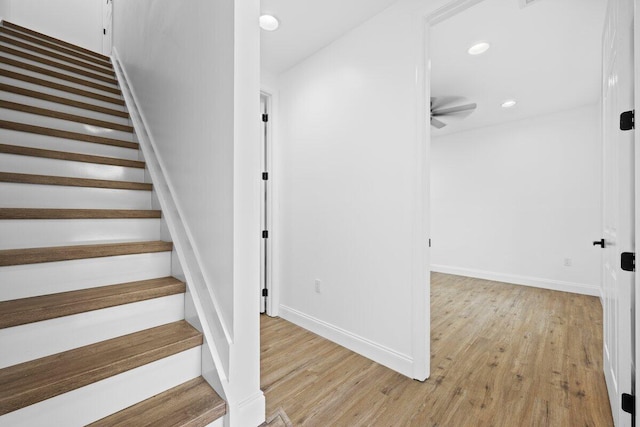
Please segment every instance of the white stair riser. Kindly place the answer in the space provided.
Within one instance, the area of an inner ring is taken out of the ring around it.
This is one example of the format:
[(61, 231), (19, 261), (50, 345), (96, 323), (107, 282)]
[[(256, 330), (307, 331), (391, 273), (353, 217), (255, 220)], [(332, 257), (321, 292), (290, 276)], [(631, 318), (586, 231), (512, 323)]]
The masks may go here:
[(160, 219), (81, 219), (77, 220), (0, 220), (0, 250), (7, 249), (32, 248), (39, 247), (81, 245), (82, 244), (153, 241), (160, 239)]
[(125, 107), (111, 102), (107, 102), (85, 96), (75, 94), (68, 92), (30, 83), (19, 80), (6, 77), (0, 75), (0, 83), (6, 84), (22, 88), (65, 98), (111, 109), (121, 111), (125, 111)]
[(66, 426), (65, 427), (83, 426), (109, 415), (199, 376), (201, 359), (200, 346), (89, 385), (18, 410), (0, 417), (0, 427)]
[(10, 300), (96, 287), (171, 276), (171, 252), (161, 252), (140, 254), (56, 262), (0, 267), (0, 300)]
[(99, 66), (108, 71), (108, 67), (104, 67), (104, 66), (88, 59), (84, 56), (73, 55), (59, 50), (55, 50), (43, 45), (31, 42), (31, 41), (5, 33), (3, 33), (2, 36), (18, 42), (27, 44), (28, 45), (39, 49), (43, 49), (47, 52), (52, 53), (57, 55), (61, 55), (66, 59), (61, 59), (53, 58), (48, 55), (35, 52), (31, 50), (16, 46), (9, 43), (7, 45), (19, 50), (26, 51), (32, 54), (60, 61), (68, 62), (69, 59), (74, 60), (81, 61), (83, 64)]
[(63, 208), (104, 209), (151, 209), (151, 191), (109, 189), (65, 186), (28, 184), (21, 184), (0, 182), (0, 207), (21, 208)]
[(158, 326), (178, 321), (184, 319), (184, 293), (82, 313), (4, 329), (0, 329), (0, 340), (3, 344), (3, 350), (0, 354), (0, 369), (20, 363), (62, 352)]
[(125, 125), (131, 125), (130, 119), (108, 114), (93, 111), (48, 101), (12, 93), (0, 91), (0, 95), (3, 100), (19, 103), (26, 105), (33, 106), (80, 116)]
[(71, 177), (136, 182), (144, 182), (144, 169), (82, 162), (53, 159), (38, 157), (0, 153), (0, 171), (7, 172)]
[[(51, 82), (84, 90), (98, 94), (122, 99), (120, 94), (102, 90), (94, 87), (51, 76), (47, 74), (40, 73), (16, 66), (1, 63), (3, 69), (21, 74)], [(104, 86), (114, 87), (111, 85), (105, 84)]]
[[(110, 83), (110, 82), (88, 77), (84, 75), (72, 72), (56, 67), (52, 66), (36, 61), (34, 61), (18, 56), (2, 52), (1, 51), (0, 56), (1, 56), (15, 60), (24, 63), (53, 71), (59, 72), (71, 75), (71, 76), (80, 78), (101, 84), (108, 85), (112, 87), (117, 87), (117, 84)], [(72, 65), (70, 66), (79, 69), (83, 68)], [(85, 70), (91, 72), (91, 70)]]
[(44, 116), (8, 109), (0, 109), (0, 115), (4, 120), (61, 130), (84, 134), (88, 135), (92, 135), (120, 140), (130, 142), (136, 142), (133, 132), (127, 132), (85, 124), (77, 122)]
[(135, 149), (82, 141), (78, 141), (26, 132), (3, 129), (0, 129), (0, 141), (12, 145), (17, 145), (35, 148), (93, 155), (118, 158), (132, 160), (138, 160), (140, 156), (139, 150)]

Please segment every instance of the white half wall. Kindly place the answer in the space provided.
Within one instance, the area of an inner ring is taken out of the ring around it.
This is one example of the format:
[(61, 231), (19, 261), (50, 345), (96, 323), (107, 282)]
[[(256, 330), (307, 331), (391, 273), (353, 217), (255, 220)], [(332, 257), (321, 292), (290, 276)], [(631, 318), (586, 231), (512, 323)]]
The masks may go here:
[[(418, 14), (393, 6), (278, 77), (278, 137), (274, 144), (274, 175), (278, 182), (277, 250), (281, 316), (408, 376), (425, 379), (428, 369), (428, 355), (415, 372), (416, 355), (429, 353), (413, 338), (422, 331), (428, 346), (428, 279), (425, 266), (415, 260), (416, 240), (426, 249), (426, 233), (420, 238), (419, 216), (421, 169), (418, 164), (421, 155), (415, 102), (418, 96), (415, 70)], [(426, 304), (426, 318), (416, 323), (413, 302), (417, 299)], [(424, 294), (415, 294), (416, 284)], [(318, 293), (315, 281), (320, 281)]]
[(102, 0), (0, 0), (0, 17), (8, 21), (83, 47), (98, 52), (102, 52), (103, 22)]
[(433, 138), (431, 147), (432, 241), (432, 269), (436, 271), (599, 296), (601, 276), (601, 251), (591, 243), (601, 237), (601, 155), (599, 113), (599, 105), (589, 105), (571, 110)]

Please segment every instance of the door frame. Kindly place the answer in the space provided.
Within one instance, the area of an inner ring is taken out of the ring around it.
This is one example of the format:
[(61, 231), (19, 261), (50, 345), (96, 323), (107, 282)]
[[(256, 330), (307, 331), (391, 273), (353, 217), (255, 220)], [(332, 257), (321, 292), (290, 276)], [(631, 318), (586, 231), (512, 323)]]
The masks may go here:
[[(267, 154), (268, 188), (266, 204), (266, 209), (267, 221), (266, 228), (269, 232), (268, 240), (266, 238), (266, 250), (267, 254), (266, 271), (266, 277), (268, 293), (266, 308), (266, 314), (272, 317), (278, 316), (279, 310), (279, 291), (278, 280), (274, 280), (279, 275), (278, 262), (278, 249), (277, 244), (278, 240), (277, 211), (277, 195), (278, 183), (276, 174), (274, 174), (276, 163), (274, 160), (274, 139), (276, 132), (276, 119), (277, 93), (273, 88), (269, 88), (262, 86), (260, 92), (260, 96), (265, 98), (267, 112), (269, 116), (267, 130)], [(263, 263), (265, 262), (261, 250), (261, 272)], [(261, 218), (264, 213), (262, 201), (261, 202)], [(262, 159), (264, 154), (262, 144), (260, 150)], [(264, 172), (260, 164), (260, 175)], [(261, 285), (264, 278), (261, 273)], [(261, 199), (263, 194), (261, 190)]]
[[(102, 27), (103, 31), (102, 40), (102, 54), (110, 56), (113, 50), (113, 0), (102, 0)], [(108, 36), (111, 46), (109, 48), (107, 53), (105, 50), (105, 40)], [(110, 8), (111, 12), (110, 21), (106, 26), (107, 15)], [(108, 30), (111, 34), (106, 34)]]
[[(634, 105), (635, 111), (640, 111), (640, 0), (634, 0)], [(636, 395), (635, 404), (635, 413), (637, 414), (640, 407), (638, 400), (638, 394), (637, 371), (640, 366), (640, 343), (638, 338), (638, 334), (640, 330), (640, 316), (636, 313), (640, 305), (640, 274), (636, 270), (635, 279), (635, 305), (634, 314), (635, 318), (634, 327), (634, 340), (635, 344), (634, 365), (635, 367), (632, 380), (635, 388), (632, 392)], [(635, 151), (634, 149), (635, 165), (635, 233), (636, 253), (640, 242), (640, 161), (640, 131), (636, 128), (634, 132)]]

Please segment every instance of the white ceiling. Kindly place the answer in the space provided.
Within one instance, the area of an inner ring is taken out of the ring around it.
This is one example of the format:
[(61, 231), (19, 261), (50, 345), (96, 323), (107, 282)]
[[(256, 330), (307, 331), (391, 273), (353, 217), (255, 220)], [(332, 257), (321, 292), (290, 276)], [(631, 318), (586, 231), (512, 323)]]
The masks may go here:
[[(539, 0), (524, 8), (520, 8), (518, 0), (486, 0), (434, 26), (431, 35), (432, 96), (446, 96), (463, 97), (478, 104), (478, 108), (464, 119), (441, 119), (450, 124), (439, 131), (432, 127), (433, 135), (441, 135), (567, 109), (598, 101), (600, 90), (601, 62), (601, 41), (605, 12), (606, 0)], [(466, 53), (470, 46), (480, 40), (490, 41), (492, 47), (484, 55), (472, 56)], [(508, 98), (516, 99), (519, 103), (512, 109), (501, 109), (501, 103)]]
[(280, 27), (277, 31), (271, 32), (261, 31), (261, 61), (262, 69), (274, 75), (280, 74), (314, 53), (383, 10), (397, 0), (261, 0), (261, 13), (266, 14), (271, 14), (280, 20)]

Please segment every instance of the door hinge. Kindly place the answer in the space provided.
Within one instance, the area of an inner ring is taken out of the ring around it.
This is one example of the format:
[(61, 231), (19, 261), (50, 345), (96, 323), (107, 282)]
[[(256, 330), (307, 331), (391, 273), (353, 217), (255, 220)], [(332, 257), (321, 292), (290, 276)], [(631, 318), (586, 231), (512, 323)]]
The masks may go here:
[(625, 131), (635, 129), (635, 110), (630, 110), (632, 111), (627, 111), (622, 113), (620, 116), (620, 130)]
[(622, 395), (621, 404), (622, 410), (632, 415), (635, 415), (635, 396), (630, 394), (624, 393)]
[(103, 28), (103, 35), (106, 35), (106, 30), (107, 29)]
[(635, 253), (629, 252), (625, 252), (621, 254), (621, 266), (622, 270), (627, 271), (634, 272), (635, 270)]
[(268, 172), (263, 172), (262, 175), (262, 180), (267, 181), (269, 179), (268, 176)]
[(429, 237), (428, 242), (429, 247), (431, 247), (431, 240)]
[(269, 118), (268, 114), (262, 114), (262, 121), (264, 122), (268, 122), (268, 116)]
[(262, 233), (262, 238), (268, 238), (268, 230), (263, 230)]
[(262, 289), (262, 295), (263, 297), (267, 297), (268, 295), (268, 289), (264, 288), (266, 289)]

